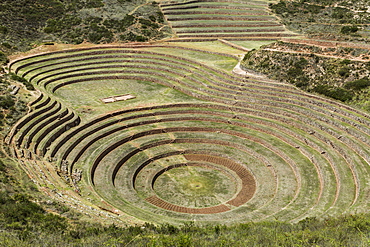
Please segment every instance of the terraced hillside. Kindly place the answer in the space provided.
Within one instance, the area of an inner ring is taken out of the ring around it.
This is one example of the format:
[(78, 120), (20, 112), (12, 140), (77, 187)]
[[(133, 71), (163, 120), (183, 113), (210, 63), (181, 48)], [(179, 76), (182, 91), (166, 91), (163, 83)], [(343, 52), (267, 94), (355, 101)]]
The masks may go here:
[(223, 0), (213, 0), (201, 1), (197, 0), (181, 1), (161, 1), (160, 6), (163, 13), (168, 22), (171, 26), (177, 37), (173, 41), (205, 41), (221, 39), (232, 40), (249, 40), (253, 39), (262, 40), (275, 40), (281, 37), (288, 37), (297, 35), (284, 28), (284, 26), (278, 22), (277, 18), (273, 16), (269, 13), (267, 1), (245, 1)]
[[(134, 222), (139, 220), (176, 223), (195, 221), (203, 223), (227, 223), (266, 220), (297, 221), (307, 217), (320, 217), (369, 211), (370, 118), (367, 114), (332, 100), (305, 93), (292, 86), (257, 77), (230, 73), (237, 62), (237, 57), (229, 54), (199, 50), (188, 46), (159, 43), (153, 45), (97, 46), (43, 53), (12, 61), (9, 66), (14, 73), (27, 79), (40, 90), (40, 95), (30, 106), (31, 112), (15, 126), (6, 139), (31, 176), (42, 188), (50, 193), (59, 189), (57, 174), (82, 196), (73, 193), (73, 200), (80, 200), (82, 206), (89, 202), (92, 208), (104, 209), (119, 219), (125, 219), (131, 215)], [(100, 99), (130, 93), (134, 99), (105, 104)]]

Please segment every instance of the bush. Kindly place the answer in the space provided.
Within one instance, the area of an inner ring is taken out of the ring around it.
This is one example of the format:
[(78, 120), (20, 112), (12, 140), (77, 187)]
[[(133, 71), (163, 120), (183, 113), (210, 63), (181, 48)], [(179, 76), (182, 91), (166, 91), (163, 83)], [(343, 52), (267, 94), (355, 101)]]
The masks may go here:
[(8, 28), (4, 26), (0, 26), (0, 33), (3, 34), (7, 34), (8, 32)]
[(109, 29), (117, 28), (115, 29), (119, 28), (120, 24), (120, 21), (115, 19), (108, 19), (104, 20), (103, 25), (107, 28), (111, 28)]
[[(251, 58), (253, 54), (254, 54), (256, 50), (254, 49), (253, 49), (249, 51), (244, 55), (243, 61), (242, 59), (243, 62)], [(369, 66), (370, 68), (370, 64), (369, 62)]]
[(26, 82), (28, 81), (24, 78), (12, 73), (11, 75), (11, 79), (16, 81), (24, 83), (25, 82)]
[(343, 77), (348, 77), (350, 74), (350, 69), (347, 67), (343, 67), (339, 69), (338, 74)]
[(103, 4), (102, 0), (87, 0), (84, 7), (87, 8), (97, 8), (102, 7), (104, 6), (104, 2)]
[(370, 86), (370, 80), (366, 77), (358, 80), (347, 82), (344, 86), (344, 88), (349, 89), (356, 90), (360, 90), (366, 88)]
[(137, 35), (131, 32), (128, 33), (120, 36), (120, 39), (124, 41), (130, 41), (143, 42), (148, 41), (148, 38), (140, 35)]
[(314, 14), (316, 14), (320, 13), (321, 10), (325, 9), (325, 7), (320, 5), (317, 5), (310, 4), (306, 5), (309, 11), (310, 12)]
[(0, 64), (6, 64), (8, 61), (7, 57), (4, 53), (0, 51)]
[(328, 97), (344, 102), (352, 99), (354, 95), (353, 94), (352, 92), (342, 88), (334, 87), (326, 85), (319, 85), (312, 89), (313, 92), (318, 92), (316, 93), (322, 94)]
[(148, 41), (148, 38), (140, 35), (137, 35), (135, 39), (135, 41), (140, 42), (144, 42)]
[(0, 172), (5, 172), (6, 171), (5, 166), (5, 165), (1, 159), (0, 162)]
[(350, 10), (345, 8), (339, 7), (335, 7), (333, 10), (332, 18), (339, 19), (350, 19), (354, 16), (353, 15)]
[(274, 4), (270, 4), (270, 8), (277, 14), (282, 14), (286, 12), (290, 12), (289, 11), (287, 7), (285, 2), (283, 1), (278, 2), (280, 3)]
[(340, 64), (345, 65), (351, 64), (351, 60), (345, 59), (343, 59), (340, 63)]
[(11, 75), (11, 79), (20, 82), (25, 85), (28, 90), (35, 90), (34, 86), (24, 78), (12, 73)]
[(294, 67), (302, 69), (308, 64), (308, 61), (304, 58), (300, 58), (300, 60), (294, 64)]
[(70, 31), (70, 29), (74, 26), (81, 24), (82, 20), (78, 17), (71, 15), (66, 15), (61, 18), (57, 20), (53, 19), (48, 19), (46, 23), (46, 26), (43, 31), (46, 33), (56, 33), (64, 31)]
[(95, 23), (93, 23), (90, 25), (93, 32), (88, 33), (88, 38), (90, 42), (94, 43), (98, 43), (100, 41), (104, 39), (105, 41), (109, 42), (111, 41), (113, 37), (113, 33), (111, 32), (103, 26), (100, 26)]
[(8, 109), (15, 105), (15, 102), (11, 96), (7, 95), (5, 96), (0, 96), (0, 107), (4, 109)]
[(295, 76), (296, 77), (303, 75), (303, 72), (301, 68), (293, 67), (292, 67), (288, 69), (287, 74), (289, 77), (293, 77), (293, 80)]
[(121, 31), (125, 31), (126, 27), (133, 25), (135, 22), (135, 17), (131, 15), (127, 14), (120, 22), (121, 27)]
[(299, 77), (298, 77), (294, 83), (295, 85), (296, 86), (300, 88), (304, 89), (309, 86), (309, 78), (307, 76), (303, 75)]
[(343, 34), (349, 34), (354, 33), (358, 31), (358, 27), (356, 26), (344, 26), (342, 27), (340, 32)]
[(163, 23), (164, 21), (164, 17), (163, 13), (159, 11), (158, 13), (157, 11), (157, 20), (159, 23)]
[(139, 23), (145, 26), (148, 26), (154, 28), (159, 28), (159, 25), (151, 21), (144, 19), (139, 19)]

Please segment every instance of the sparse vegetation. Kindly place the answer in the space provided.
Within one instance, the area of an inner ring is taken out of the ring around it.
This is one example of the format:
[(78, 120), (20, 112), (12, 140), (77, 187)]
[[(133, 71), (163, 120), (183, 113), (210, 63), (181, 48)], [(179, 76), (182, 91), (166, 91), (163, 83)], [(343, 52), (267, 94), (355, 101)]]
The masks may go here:
[[(356, 48), (346, 48), (342, 47), (330, 48), (321, 48), (311, 45), (305, 45), (282, 42), (277, 43), (266, 46), (259, 50), (250, 51), (244, 58), (243, 67), (263, 73), (268, 74), (271, 78), (291, 83), (300, 88), (311, 92), (315, 92), (345, 102), (350, 102), (357, 105), (356, 101), (350, 101), (363, 94), (366, 87), (367, 78), (370, 74), (367, 62), (339, 58), (340, 57), (353, 57), (368, 56), (369, 51)], [(302, 53), (289, 53), (290, 50), (297, 51), (298, 49)], [(329, 56), (338, 56), (338, 58), (333, 58)]]
[(3, 65), (7, 63), (8, 61), (8, 60), (6, 56), (3, 52), (0, 51), (0, 65), (3, 64)]
[(303, 1), (299, 0), (293, 1), (280, 1), (277, 3), (271, 3), (270, 7), (273, 12), (282, 18), (283, 22), (290, 30), (294, 30), (312, 37), (331, 39), (349, 39), (356, 40), (367, 39), (369, 38), (366, 24), (368, 24), (370, 19), (370, 14), (365, 10), (369, 3), (368, 0), (349, 2), (344, 0), (328, 1), (307, 0)]
[[(124, 42), (137, 41), (139, 36), (141, 40), (155, 40), (160, 39), (168, 35), (169, 29), (165, 29), (166, 24), (156, 2), (149, 4), (145, 4), (145, 0), (135, 1), (136, 2), (111, 0), (107, 2), (102, 0), (91, 0), (87, 1), (83, 0), (74, 1), (44, 0), (29, 1), (21, 0), (10, 1), (6, 0), (0, 4), (0, 43), (9, 43), (12, 51), (18, 49), (23, 51), (29, 49), (35, 44), (41, 44), (46, 40), (76, 44), (86, 41), (94, 43), (107, 43), (115, 41), (120, 41)], [(144, 5), (132, 13), (128, 14), (137, 6), (144, 4)], [(134, 36), (126, 35), (131, 32), (135, 33)], [(102, 13), (99, 16), (95, 13)]]
[[(11, 90), (10, 92), (9, 86), (11, 85), (9, 78), (9, 76), (0, 76), (0, 123), (1, 129), (2, 131), (4, 127), (14, 124), (18, 119), (24, 115), (27, 109), (24, 101), (18, 97), (10, 94)], [(31, 83), (30, 85), (33, 87)]]

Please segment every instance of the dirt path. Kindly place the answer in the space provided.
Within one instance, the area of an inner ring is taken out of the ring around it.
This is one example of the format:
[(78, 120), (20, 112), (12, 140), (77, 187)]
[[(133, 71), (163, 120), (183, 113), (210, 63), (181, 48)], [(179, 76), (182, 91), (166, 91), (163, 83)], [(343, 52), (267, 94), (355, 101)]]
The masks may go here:
[(296, 54), (306, 54), (308, 55), (313, 54), (317, 56), (330, 58), (341, 59), (347, 59), (352, 61), (369, 62), (370, 60), (370, 59), (364, 59), (356, 58), (348, 56), (337, 56), (324, 54), (301, 51), (285, 50), (266, 48), (262, 50), (268, 51), (272, 51), (285, 53)]
[(281, 40), (284, 42), (294, 43), (298, 44), (315, 46), (328, 48), (343, 47), (353, 48), (366, 49), (370, 50), (370, 45), (362, 43), (344, 42), (327, 40), (319, 41), (320, 40), (306, 39), (298, 39), (282, 38)]
[(147, 0), (147, 2), (136, 7), (127, 15), (132, 15), (140, 8), (144, 6), (149, 4), (149, 1)]

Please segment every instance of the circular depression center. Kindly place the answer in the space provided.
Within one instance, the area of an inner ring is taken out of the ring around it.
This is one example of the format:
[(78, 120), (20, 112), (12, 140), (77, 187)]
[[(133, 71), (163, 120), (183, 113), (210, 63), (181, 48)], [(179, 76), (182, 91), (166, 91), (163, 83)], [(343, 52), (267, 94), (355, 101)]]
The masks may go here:
[(203, 166), (200, 164), (199, 166), (193, 165), (188, 165), (169, 169), (158, 177), (153, 184), (153, 189), (158, 197), (168, 202), (176, 205), (180, 205), (193, 208), (213, 206), (224, 203), (231, 199), (237, 192), (241, 181), (237, 181), (231, 174), (228, 174), (224, 171), (207, 166)]
[(231, 210), (234, 207), (238, 207), (244, 204), (252, 198), (256, 189), (256, 182), (250, 172), (243, 166), (227, 158), (200, 154), (187, 154), (185, 156), (189, 163), (172, 165), (161, 170), (156, 173), (151, 182), (152, 188), (155, 194), (145, 199), (150, 203), (158, 207), (168, 210), (182, 213), (203, 214), (208, 214), (219, 213)]

